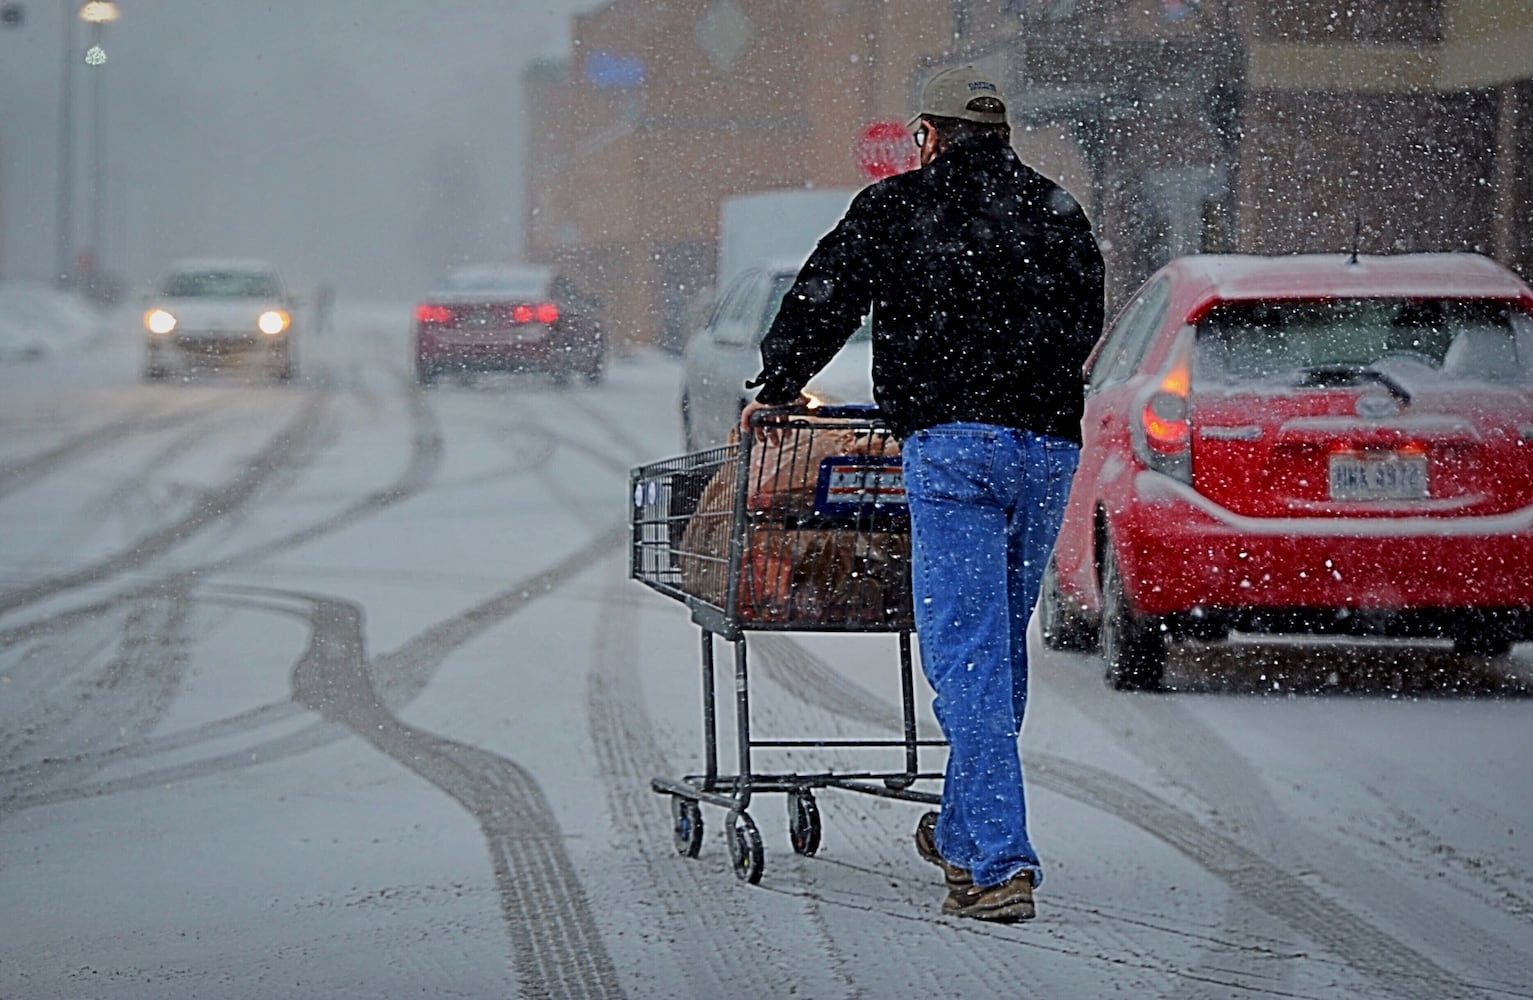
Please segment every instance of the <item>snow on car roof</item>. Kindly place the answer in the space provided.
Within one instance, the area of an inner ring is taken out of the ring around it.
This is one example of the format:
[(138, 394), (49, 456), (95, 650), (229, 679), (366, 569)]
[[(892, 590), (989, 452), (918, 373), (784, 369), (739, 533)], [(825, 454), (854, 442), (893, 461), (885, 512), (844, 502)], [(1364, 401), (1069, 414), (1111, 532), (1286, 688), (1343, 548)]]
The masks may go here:
[(1355, 263), (1348, 254), (1272, 256), (1198, 255), (1181, 258), (1167, 265), (1166, 271), (1174, 274), (1182, 286), (1203, 301), (1299, 297), (1373, 297), (1386, 296), (1533, 299), (1533, 293), (1513, 275), (1488, 258), (1469, 253), (1425, 253), (1390, 256), (1358, 256)]
[(542, 267), (494, 264), (482, 264), (465, 266), (449, 270), (441, 282), (441, 290), (454, 292), (511, 290), (528, 294), (542, 294), (552, 280), (553, 274), (551, 269)]
[(267, 260), (256, 258), (227, 257), (199, 257), (174, 260), (166, 269), (166, 274), (197, 272), (225, 272), (275, 274), (277, 269)]

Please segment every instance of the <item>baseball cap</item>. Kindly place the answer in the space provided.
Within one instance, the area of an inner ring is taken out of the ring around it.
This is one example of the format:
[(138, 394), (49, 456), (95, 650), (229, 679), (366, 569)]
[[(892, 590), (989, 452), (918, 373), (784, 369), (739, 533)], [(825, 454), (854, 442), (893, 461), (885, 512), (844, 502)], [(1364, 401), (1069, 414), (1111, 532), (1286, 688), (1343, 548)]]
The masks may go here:
[(912, 127), (921, 117), (930, 116), (958, 119), (984, 124), (1006, 124), (1006, 104), (999, 85), (991, 76), (970, 65), (944, 70), (930, 79), (923, 90), (918, 113), (908, 124)]

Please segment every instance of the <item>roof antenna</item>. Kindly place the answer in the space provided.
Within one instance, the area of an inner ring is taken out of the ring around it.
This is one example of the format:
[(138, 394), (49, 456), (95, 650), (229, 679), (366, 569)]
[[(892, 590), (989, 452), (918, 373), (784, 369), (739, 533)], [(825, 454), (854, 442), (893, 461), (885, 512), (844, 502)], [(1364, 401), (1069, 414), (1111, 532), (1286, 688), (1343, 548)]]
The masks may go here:
[(1352, 249), (1352, 253), (1349, 262), (1350, 265), (1357, 265), (1359, 262), (1358, 258), (1360, 241), (1361, 225), (1360, 215), (1354, 216), (1354, 232)]

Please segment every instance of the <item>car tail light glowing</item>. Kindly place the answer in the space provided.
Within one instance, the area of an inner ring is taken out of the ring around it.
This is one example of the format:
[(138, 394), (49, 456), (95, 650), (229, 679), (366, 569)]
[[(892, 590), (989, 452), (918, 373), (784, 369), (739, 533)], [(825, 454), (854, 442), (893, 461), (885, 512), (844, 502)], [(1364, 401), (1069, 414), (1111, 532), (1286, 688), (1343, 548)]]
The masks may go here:
[(1147, 444), (1158, 451), (1168, 453), (1185, 449), (1190, 435), (1188, 404), (1186, 395), (1163, 389), (1154, 393), (1145, 405), (1143, 417)]
[(1144, 401), (1134, 436), (1141, 458), (1148, 467), (1184, 481), (1190, 481), (1191, 414), (1189, 401), (1191, 346), (1191, 339), (1185, 336), (1173, 349), (1171, 361), (1164, 372), (1152, 386)]
[(541, 303), (536, 305), (528, 304), (519, 304), (513, 307), (510, 312), (512, 321), (517, 324), (523, 324), (535, 322), (545, 325), (551, 325), (558, 321), (560, 313), (557, 306), (552, 303)]
[(416, 309), (415, 317), (418, 323), (432, 325), (447, 325), (451, 323), (453, 318), (452, 312), (448, 307), (429, 304), (420, 304)]

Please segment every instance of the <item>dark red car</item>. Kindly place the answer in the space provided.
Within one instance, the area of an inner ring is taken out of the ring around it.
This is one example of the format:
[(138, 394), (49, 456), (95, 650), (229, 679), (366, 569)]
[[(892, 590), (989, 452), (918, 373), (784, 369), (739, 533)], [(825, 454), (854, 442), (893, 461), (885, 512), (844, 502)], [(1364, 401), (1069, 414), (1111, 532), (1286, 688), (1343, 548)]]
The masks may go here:
[(1101, 648), (1112, 687), (1153, 690), (1161, 685), (1168, 643), (1187, 637), (1215, 640), (1239, 632), (1352, 634), (1451, 639), (1460, 653), (1494, 655), (1533, 637), (1533, 291), (1488, 258), (1470, 254), (1417, 254), (1396, 256), (1187, 257), (1170, 262), (1133, 296), (1087, 360), (1083, 452), (1053, 559), (1046, 569), (1038, 613), (1046, 642), (1055, 648)]
[(556, 273), (545, 268), (480, 265), (450, 271), (440, 286), (415, 308), (415, 361), (419, 384), (431, 385), (441, 373), (536, 370), (548, 373), (557, 384), (567, 384), (575, 375), (594, 385), (603, 379), (607, 352), (600, 328), (590, 310)]

